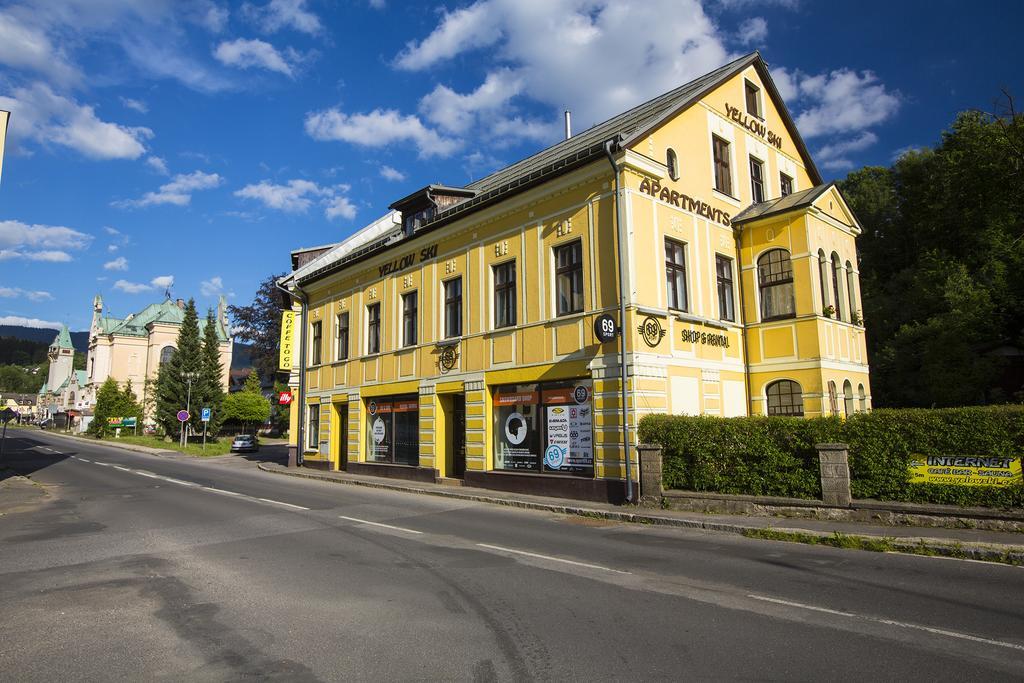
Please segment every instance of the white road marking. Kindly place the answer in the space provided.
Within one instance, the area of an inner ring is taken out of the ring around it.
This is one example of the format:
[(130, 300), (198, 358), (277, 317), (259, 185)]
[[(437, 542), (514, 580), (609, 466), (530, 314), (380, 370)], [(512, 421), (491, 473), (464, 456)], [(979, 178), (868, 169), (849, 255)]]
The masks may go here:
[(169, 477), (164, 476), (160, 478), (169, 482), (192, 487), (198, 487), (199, 485), (195, 483), (176, 479)]
[(207, 490), (212, 492), (219, 493), (234, 496), (242, 496), (242, 494), (236, 492), (224, 490), (212, 487), (201, 487)]
[(140, 471), (134, 471), (134, 473), (143, 476), (155, 479), (161, 479), (163, 478), (158, 475), (156, 475), (151, 473)]
[(418, 535), (423, 533), (423, 532), (387, 524), (339, 515), (339, 518), (358, 523), (368, 525), (380, 527)]
[(1005, 563), (971, 558), (962, 558), (937, 555), (917, 555), (906, 553), (899, 551), (886, 551), (886, 554), (900, 555), (920, 558), (925, 559), (934, 559), (961, 562), (968, 562), (982, 564), (989, 566), (999, 566), (1014, 569), (1024, 569), (1024, 565), (1013, 565)]
[(108, 463), (98, 461), (96, 461), (92, 464), (96, 464), (102, 466), (112, 466)]
[(284, 506), (296, 509), (305, 510), (309, 510), (310, 508), (289, 503), (270, 499), (262, 498), (252, 498), (258, 500), (265, 502)]
[(486, 544), (478, 543), (477, 546), (486, 548), (498, 551), (522, 555), (530, 557), (563, 563), (578, 566), (610, 572), (622, 574), (630, 574), (631, 572), (610, 568), (598, 565), (580, 562), (526, 551)]
[(79, 457), (77, 459), (83, 462), (92, 463), (92, 461), (84, 458)]
[(747, 597), (757, 600), (834, 615), (869, 621), (886, 625), (922, 631), (934, 634), (1017, 650), (1024, 651), (1024, 645), (1002, 641), (994, 640), (953, 631), (916, 624), (858, 614), (769, 597), (751, 594)]
[(133, 473), (134, 471), (130, 468), (125, 467), (116, 465), (114, 465), (114, 468), (119, 470), (128, 472)]

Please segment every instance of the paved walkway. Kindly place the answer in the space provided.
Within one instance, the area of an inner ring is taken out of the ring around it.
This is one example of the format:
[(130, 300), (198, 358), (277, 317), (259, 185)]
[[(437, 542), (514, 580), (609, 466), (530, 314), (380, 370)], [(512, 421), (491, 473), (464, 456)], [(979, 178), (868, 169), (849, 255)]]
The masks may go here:
[(667, 510), (510, 493), (470, 487), (424, 483), (328, 471), (288, 468), (278, 463), (260, 463), (260, 469), (277, 474), (362, 486), (468, 500), (637, 523), (676, 526), (737, 533), (768, 529), (806, 533), (814, 535), (831, 535), (836, 532), (857, 537), (896, 539), (897, 545), (904, 546), (911, 544), (932, 548), (938, 555), (963, 546), (969, 555), (989, 555), (970, 551), (988, 546), (999, 552), (1010, 552), (1024, 559), (1024, 533), (979, 530), (975, 529), (877, 525), (857, 522), (735, 515), (705, 514), (694, 512)]

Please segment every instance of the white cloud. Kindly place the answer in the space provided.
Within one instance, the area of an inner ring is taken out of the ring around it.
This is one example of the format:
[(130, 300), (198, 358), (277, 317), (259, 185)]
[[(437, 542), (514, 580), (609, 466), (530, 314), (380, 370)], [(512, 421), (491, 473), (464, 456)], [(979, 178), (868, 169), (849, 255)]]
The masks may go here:
[(226, 65), (244, 69), (252, 67), (262, 68), (293, 77), (293, 67), (272, 44), (256, 39), (249, 40), (240, 38), (233, 41), (226, 41), (219, 44), (213, 53), (216, 59)]
[(47, 321), (35, 318), (29, 318), (17, 316), (4, 316), (0, 318), (0, 325), (6, 325), (21, 326), (35, 328), (60, 330), (63, 324), (57, 322)]
[(400, 182), (406, 180), (406, 174), (388, 165), (382, 165), (380, 168), (380, 174), (384, 179), (395, 182)]
[(206, 190), (218, 187), (223, 181), (223, 177), (215, 173), (206, 173), (198, 170), (188, 174), (179, 174), (173, 177), (171, 181), (163, 185), (155, 192), (147, 192), (138, 200), (123, 200), (112, 202), (112, 205), (121, 208), (140, 208), (153, 205), (168, 204), (179, 206), (189, 205), (193, 191)]
[(737, 37), (741, 44), (747, 45), (763, 43), (767, 37), (768, 33), (767, 21), (762, 17), (751, 17), (746, 19), (740, 24)]
[(194, 3), (188, 18), (193, 22), (205, 28), (212, 33), (218, 33), (222, 31), (228, 22), (229, 17), (229, 13), (227, 9), (219, 6), (208, 0), (201, 0)]
[(119, 257), (111, 261), (107, 262), (102, 266), (106, 270), (111, 270), (124, 271), (128, 269), (128, 260), (124, 257)]
[(878, 136), (869, 130), (856, 137), (842, 140), (823, 146), (816, 152), (815, 157), (822, 167), (831, 170), (842, 170), (852, 168), (855, 164), (846, 155), (852, 152), (862, 151), (878, 142)]
[(115, 244), (111, 244), (107, 246), (107, 251), (111, 253), (115, 253), (119, 250), (119, 246)]
[(441, 61), (449, 59), (464, 51), (488, 46), (496, 43), (503, 37), (502, 16), (492, 2), (479, 2), (452, 12), (445, 12), (437, 28), (426, 38), (418, 43), (410, 42), (394, 61), (399, 68), (409, 70), (419, 70), (427, 68)]
[(306, 0), (272, 0), (261, 8), (249, 3), (242, 6), (242, 15), (254, 22), (265, 32), (272, 33), (287, 28), (313, 35), (319, 33), (322, 27), (318, 16), (306, 9)]
[(124, 97), (123, 96), (119, 98), (123, 106), (143, 114), (148, 113), (148, 107), (146, 103), (140, 100)]
[(63, 262), (72, 261), (72, 256), (67, 252), (86, 249), (93, 240), (92, 236), (64, 226), (52, 226), (37, 224), (30, 225), (18, 221), (0, 221), (0, 261), (17, 259), (46, 262)]
[(54, 298), (52, 294), (46, 291), (32, 290), (25, 290), (21, 288), (13, 288), (0, 286), (0, 297), (7, 298), (25, 298), (34, 302), (40, 302), (53, 300)]
[(155, 156), (150, 156), (146, 158), (145, 163), (151, 168), (162, 175), (169, 175), (169, 171), (165, 161), (163, 158)]
[(103, 230), (108, 234), (114, 236), (123, 234), (118, 230), (110, 226), (104, 226)]
[(81, 77), (78, 69), (69, 63), (62, 50), (56, 48), (43, 30), (20, 21), (12, 13), (0, 12), (0, 63), (12, 68), (28, 68), (47, 76), (55, 82), (64, 85), (70, 85), (78, 81)]
[(354, 218), (357, 210), (355, 206), (346, 196), (351, 188), (344, 184), (333, 186), (321, 186), (311, 181), (303, 179), (293, 179), (284, 184), (276, 184), (266, 180), (246, 186), (234, 193), (238, 197), (259, 201), (266, 207), (290, 213), (305, 213), (316, 202), (323, 205), (326, 218), (331, 219), (338, 217), (350, 219)]
[(897, 113), (901, 105), (900, 93), (888, 90), (871, 71), (858, 72), (844, 68), (811, 76), (798, 71), (789, 72), (783, 69), (776, 69), (772, 73), (782, 95), (790, 103), (797, 106), (802, 112), (796, 117), (796, 123), (803, 136), (808, 138), (831, 134), (857, 132), (886, 121)]
[(132, 282), (121, 279), (117, 280), (113, 285), (114, 289), (127, 293), (132, 294), (142, 293), (159, 289), (166, 289), (174, 285), (174, 276), (159, 276), (152, 279), (149, 284)]
[(507, 109), (508, 101), (522, 92), (524, 85), (523, 77), (516, 75), (507, 68), (487, 74), (484, 82), (474, 91), (466, 94), (460, 94), (443, 85), (437, 85), (433, 91), (421, 99), (419, 105), (420, 112), (430, 121), (449, 133), (458, 134), (467, 134), (474, 125), (479, 114)]
[(151, 285), (155, 288), (165, 289), (173, 286), (175, 280), (173, 275), (167, 275), (165, 276), (157, 276), (151, 280)]
[(201, 281), (200, 286), (200, 291), (203, 296), (215, 296), (223, 293), (223, 279), (219, 276), (215, 276), (207, 280)]
[(136, 159), (146, 152), (144, 141), (154, 136), (150, 128), (125, 126), (100, 120), (91, 106), (79, 104), (70, 99), (57, 94), (46, 84), (38, 82), (28, 87), (14, 88), (11, 97), (0, 96), (0, 109), (6, 109), (12, 112), (10, 131), (14, 140), (33, 140), (43, 145), (56, 144), (71, 148), (91, 159)]
[(322, 141), (342, 141), (369, 147), (382, 147), (398, 143), (412, 143), (417, 149), (421, 158), (448, 156), (458, 149), (460, 142), (454, 139), (445, 137), (426, 126), (416, 115), (403, 115), (395, 110), (377, 109), (367, 114), (347, 114), (334, 107), (323, 111), (308, 113), (305, 122), (305, 130), (312, 138)]

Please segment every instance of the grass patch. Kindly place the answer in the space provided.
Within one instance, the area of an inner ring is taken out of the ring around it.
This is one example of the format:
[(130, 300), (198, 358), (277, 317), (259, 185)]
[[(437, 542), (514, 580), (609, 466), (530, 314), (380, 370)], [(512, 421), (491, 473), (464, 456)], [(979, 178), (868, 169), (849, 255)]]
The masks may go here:
[(119, 438), (110, 437), (100, 440), (111, 443), (125, 443), (159, 449), (175, 451), (190, 455), (205, 457), (229, 454), (231, 443), (231, 438), (222, 438), (217, 441), (207, 439), (205, 450), (200, 442), (190, 441), (183, 450), (177, 440), (165, 441), (162, 437), (154, 436), (143, 436), (123, 435)]

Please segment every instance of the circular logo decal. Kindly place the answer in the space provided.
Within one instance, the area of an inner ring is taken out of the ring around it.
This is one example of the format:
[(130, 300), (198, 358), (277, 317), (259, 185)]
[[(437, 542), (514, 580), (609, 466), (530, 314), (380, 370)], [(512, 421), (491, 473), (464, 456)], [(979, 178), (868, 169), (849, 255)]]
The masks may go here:
[(658, 319), (651, 316), (647, 316), (636, 329), (647, 345), (652, 348), (658, 345), (666, 333)]
[(582, 385), (577, 385), (573, 391), (573, 397), (577, 404), (583, 404), (588, 400), (589, 396), (589, 392), (586, 386)]
[(375, 415), (377, 411), (377, 405), (375, 401), (371, 400), (368, 405), (368, 411), (371, 415)]
[(518, 446), (524, 442), (528, 432), (527, 422), (523, 415), (518, 412), (513, 412), (506, 418), (505, 425), (505, 435), (507, 440), (513, 445)]
[(545, 450), (544, 461), (546, 466), (551, 469), (560, 469), (564, 463), (565, 459), (565, 449), (557, 445), (551, 445)]
[(378, 416), (373, 423), (372, 434), (375, 443), (379, 445), (383, 442), (386, 435), (386, 429), (384, 421)]
[(457, 361), (457, 355), (454, 346), (447, 346), (441, 352), (439, 362), (442, 370), (449, 371), (454, 368)]

